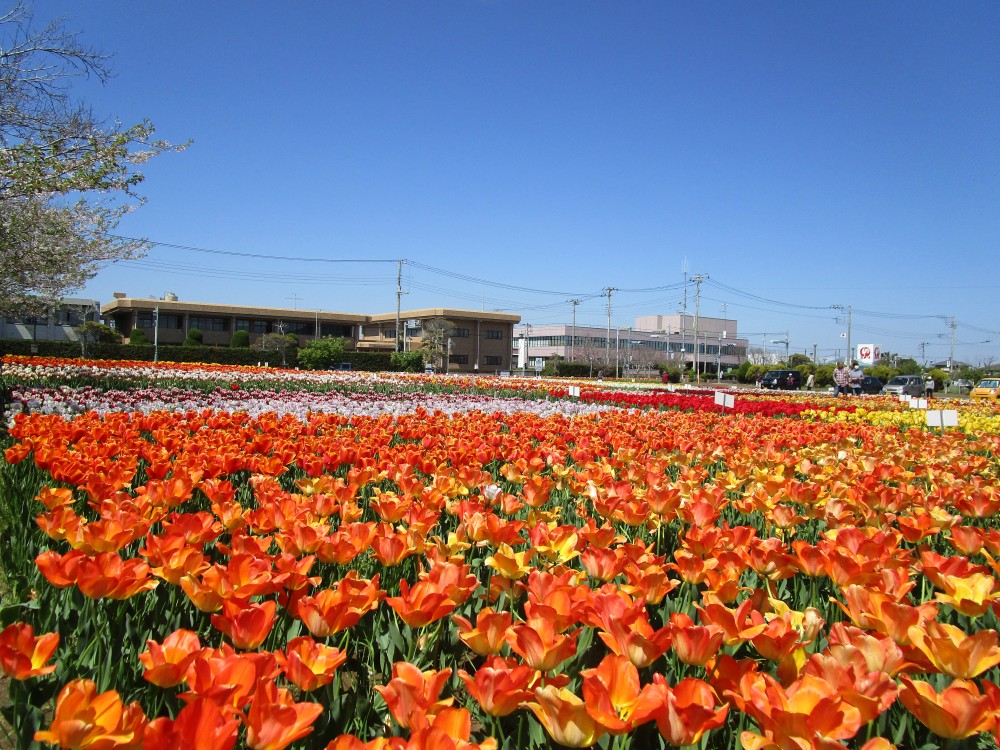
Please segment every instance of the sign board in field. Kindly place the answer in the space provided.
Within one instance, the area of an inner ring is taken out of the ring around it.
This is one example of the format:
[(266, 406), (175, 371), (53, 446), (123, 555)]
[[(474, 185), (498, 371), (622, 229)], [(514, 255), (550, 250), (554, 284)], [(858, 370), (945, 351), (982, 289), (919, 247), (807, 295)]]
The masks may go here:
[(942, 429), (946, 427), (958, 427), (958, 410), (928, 410), (926, 413), (926, 423), (928, 427), (934, 427)]

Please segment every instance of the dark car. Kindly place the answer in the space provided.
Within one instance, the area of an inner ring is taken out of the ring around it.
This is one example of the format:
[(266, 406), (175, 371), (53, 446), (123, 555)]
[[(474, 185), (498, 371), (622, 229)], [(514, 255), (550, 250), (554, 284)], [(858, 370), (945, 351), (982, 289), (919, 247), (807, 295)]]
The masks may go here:
[(786, 369), (784, 370), (772, 370), (765, 373), (761, 382), (761, 387), (769, 389), (780, 389), (797, 390), (801, 388), (802, 384), (802, 376), (801, 372), (797, 370)]
[(872, 395), (881, 393), (883, 388), (883, 384), (881, 380), (873, 376), (864, 376), (861, 382), (861, 389), (863, 393)]

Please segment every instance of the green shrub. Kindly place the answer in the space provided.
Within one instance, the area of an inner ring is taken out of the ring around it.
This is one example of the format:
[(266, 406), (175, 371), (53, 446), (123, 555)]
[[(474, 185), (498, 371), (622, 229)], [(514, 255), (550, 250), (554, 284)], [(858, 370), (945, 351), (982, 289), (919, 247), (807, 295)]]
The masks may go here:
[(130, 332), (129, 339), (129, 345), (136, 346), (151, 346), (152, 344), (142, 329), (136, 328)]
[(323, 337), (309, 342), (298, 354), (298, 362), (301, 367), (312, 370), (327, 369), (336, 369), (339, 364), (345, 361), (344, 357), (349, 341), (340, 337)]
[(419, 351), (409, 351), (405, 352), (394, 352), (390, 353), (390, 363), (393, 370), (404, 372), (422, 372), (424, 365), (423, 353)]
[(202, 346), (203, 340), (202, 332), (196, 328), (190, 328), (187, 333), (187, 335), (182, 345), (188, 347), (195, 347)]
[(815, 376), (815, 386), (829, 386), (833, 384), (833, 373), (836, 366), (832, 364), (826, 364), (817, 366)]
[(229, 346), (232, 348), (250, 348), (250, 340), (248, 331), (244, 330), (238, 330), (233, 333)]

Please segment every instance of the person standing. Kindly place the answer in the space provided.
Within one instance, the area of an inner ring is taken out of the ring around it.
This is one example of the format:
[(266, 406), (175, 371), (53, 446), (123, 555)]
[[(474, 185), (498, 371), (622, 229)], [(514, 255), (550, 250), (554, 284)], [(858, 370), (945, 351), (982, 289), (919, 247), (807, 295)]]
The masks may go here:
[(862, 369), (857, 361), (853, 361), (851, 369), (849, 373), (850, 384), (853, 395), (860, 396), (862, 392), (861, 384), (864, 376)]
[(925, 377), (925, 398), (929, 399), (932, 398), (935, 385), (935, 381), (929, 373)]
[(812, 391), (814, 386), (815, 380), (815, 374), (810, 372), (807, 378), (806, 382), (806, 386), (807, 390)]
[(833, 373), (834, 385), (834, 396), (839, 396), (847, 393), (850, 380), (850, 375), (848, 370), (845, 366), (844, 362), (840, 361), (837, 365)]

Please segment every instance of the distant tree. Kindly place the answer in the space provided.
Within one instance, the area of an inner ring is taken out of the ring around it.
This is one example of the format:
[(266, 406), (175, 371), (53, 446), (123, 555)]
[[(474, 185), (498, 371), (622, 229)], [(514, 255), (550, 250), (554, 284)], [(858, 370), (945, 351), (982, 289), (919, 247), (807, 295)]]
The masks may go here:
[(74, 327), (77, 336), (87, 343), (120, 343), (122, 336), (118, 331), (105, 324), (94, 321), (87, 321), (82, 324)]
[(87, 321), (82, 324), (74, 327), (74, 330), (80, 343), (82, 355), (86, 356), (86, 346), (92, 343), (120, 343), (122, 337), (116, 330), (105, 324), (94, 321)]
[(736, 378), (738, 382), (745, 383), (749, 382), (748, 373), (751, 367), (749, 360), (744, 360), (737, 369), (736, 374)]
[(344, 356), (349, 344), (349, 340), (341, 337), (323, 337), (309, 342), (298, 354), (298, 362), (301, 367), (312, 370), (331, 369), (344, 360)]
[(884, 383), (899, 374), (897, 370), (890, 365), (883, 364), (884, 360), (880, 360), (880, 363), (875, 365), (868, 370), (868, 374), (879, 379)]
[(129, 335), (129, 345), (146, 346), (152, 345), (151, 343), (142, 329), (138, 328), (133, 328)]
[(789, 356), (788, 364), (790, 368), (798, 369), (803, 365), (809, 365), (813, 364), (811, 358), (804, 354), (794, 353)]
[(263, 334), (253, 346), (253, 348), (264, 353), (278, 353), (282, 358), (282, 366), (287, 365), (288, 354), (297, 347), (297, 339), (294, 335), (275, 332)]
[(245, 330), (236, 330), (232, 335), (229, 346), (232, 348), (249, 348), (250, 344), (249, 332)]
[(909, 358), (899, 358), (896, 362), (895, 368), (899, 374), (906, 375), (912, 375), (921, 374), (923, 368), (919, 364), (915, 359)]
[(945, 381), (949, 380), (950, 375), (946, 369), (935, 368), (928, 371), (927, 375), (928, 375), (933, 379), (935, 384), (934, 387), (936, 390), (944, 386)]
[(428, 353), (428, 359), (442, 372), (445, 368), (445, 361), (447, 356), (448, 342), (455, 329), (454, 324), (443, 318), (434, 318), (424, 323), (420, 348)]
[(190, 347), (193, 346), (203, 346), (203, 335), (199, 328), (190, 328), (185, 339), (182, 343), (182, 346)]
[(404, 352), (392, 352), (390, 355), (390, 361), (391, 365), (395, 371), (406, 372), (419, 372), (423, 371), (424, 365), (424, 359), (422, 351), (413, 350)]
[(151, 138), (155, 128), (148, 120), (128, 128), (114, 121), (103, 122), (69, 94), (73, 78), (93, 78), (103, 83), (110, 75), (107, 56), (84, 46), (57, 21), (40, 29), (33, 26), (29, 4), (17, 1), (12, 9), (0, 15), (0, 257), (0, 314), (41, 312), (58, 298), (80, 287), (107, 262), (141, 256), (149, 243), (111, 235), (122, 216), (144, 202), (136, 190), (145, 177), (136, 168), (161, 152), (182, 149)]
[(833, 374), (835, 367), (833, 364), (825, 364), (817, 366), (815, 374), (815, 386), (829, 386), (833, 384)]

